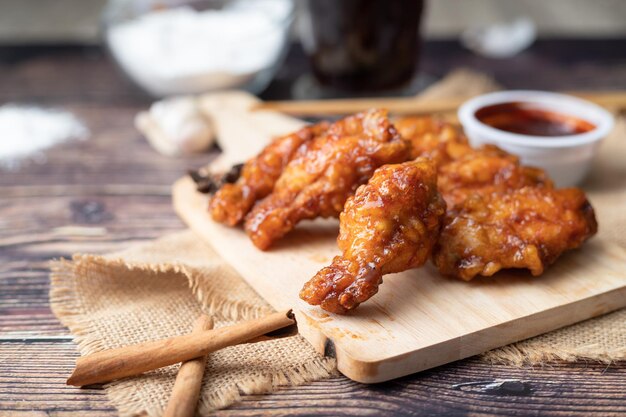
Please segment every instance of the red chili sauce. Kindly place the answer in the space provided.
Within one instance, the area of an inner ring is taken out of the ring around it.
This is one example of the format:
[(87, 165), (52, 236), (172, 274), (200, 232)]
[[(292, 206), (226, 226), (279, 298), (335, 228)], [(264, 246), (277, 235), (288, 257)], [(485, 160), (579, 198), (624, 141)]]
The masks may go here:
[(475, 115), (481, 122), (497, 129), (518, 134), (536, 136), (555, 137), (572, 135), (584, 133), (593, 130), (596, 126), (589, 122), (576, 117), (544, 109), (538, 108), (531, 103), (517, 102), (511, 102), (492, 105), (484, 107), (476, 111)]

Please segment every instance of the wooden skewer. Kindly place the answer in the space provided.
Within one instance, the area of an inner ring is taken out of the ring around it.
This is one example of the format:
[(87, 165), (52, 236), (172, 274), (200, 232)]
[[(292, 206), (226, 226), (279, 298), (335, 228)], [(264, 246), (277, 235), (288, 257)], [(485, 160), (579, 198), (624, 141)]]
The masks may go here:
[[(171, 396), (163, 415), (165, 417), (194, 417), (200, 394), (201, 385), (207, 360), (207, 355), (182, 363), (178, 372)], [(203, 314), (195, 321), (192, 333), (200, 333), (213, 328), (213, 322), (211, 318)]]
[(108, 350), (79, 358), (74, 371), (67, 381), (67, 385), (81, 386), (105, 382), (142, 373), (151, 370), (196, 358), (226, 347), (246, 342), (273, 331), (295, 324), (293, 314), (289, 311), (274, 313), (262, 318), (216, 329), (155, 341), (147, 342), (131, 346)]
[[(321, 116), (351, 114), (371, 108), (385, 108), (394, 114), (412, 114), (441, 113), (454, 111), (462, 104), (472, 97), (459, 97), (422, 99), (417, 98), (376, 98), (288, 101), (275, 101), (261, 102), (253, 106), (252, 110), (273, 110), (292, 115), (307, 116)], [(590, 101), (602, 106), (621, 109), (626, 107), (626, 91), (614, 92), (565, 92)]]
[(356, 113), (371, 108), (384, 108), (395, 114), (413, 114), (447, 112), (453, 110), (462, 104), (468, 98), (453, 97), (455, 98), (441, 98), (425, 100), (413, 98), (379, 98), (345, 99), (312, 100), (296, 101), (271, 101), (258, 103), (251, 108), (255, 110), (273, 110), (292, 115), (307, 116), (324, 116)]

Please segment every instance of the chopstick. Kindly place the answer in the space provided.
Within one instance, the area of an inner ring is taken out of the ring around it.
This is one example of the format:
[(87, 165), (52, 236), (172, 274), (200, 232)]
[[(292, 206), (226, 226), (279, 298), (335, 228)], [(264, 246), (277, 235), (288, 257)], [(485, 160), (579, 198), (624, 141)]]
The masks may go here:
[[(323, 116), (349, 114), (372, 108), (385, 108), (394, 114), (412, 114), (443, 113), (455, 111), (459, 106), (471, 97), (429, 98), (377, 98), (339, 99), (292, 101), (273, 101), (261, 102), (253, 106), (252, 110), (272, 110), (292, 115), (305, 116)], [(620, 109), (626, 108), (626, 91), (612, 91), (610, 92), (565, 92), (565, 94), (573, 95), (593, 102), (601, 106)]]

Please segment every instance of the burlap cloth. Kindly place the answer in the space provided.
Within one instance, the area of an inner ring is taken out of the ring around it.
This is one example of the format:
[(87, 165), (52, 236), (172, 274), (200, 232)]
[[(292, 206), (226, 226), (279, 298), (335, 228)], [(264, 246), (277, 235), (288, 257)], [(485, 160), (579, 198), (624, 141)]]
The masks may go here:
[[(270, 307), (208, 246), (187, 230), (126, 251), (103, 256), (75, 255), (72, 260), (53, 261), (50, 298), (53, 311), (75, 336), (82, 356), (106, 349), (189, 332), (195, 318), (203, 311), (212, 316), (218, 327), (240, 320), (256, 317), (271, 311)], [(300, 335), (288, 338), (232, 347), (211, 354), (206, 369), (199, 409), (199, 415), (207, 415), (212, 410), (228, 406), (245, 394), (268, 392), (280, 385), (293, 385), (324, 378), (335, 372), (334, 359), (321, 357)], [(585, 359), (607, 362), (626, 359), (626, 309), (483, 354), (483, 360), (504, 362), (517, 365), (541, 363), (556, 359), (571, 361)], [(602, 199), (603, 209), (598, 212), (602, 231), (617, 244), (626, 247), (625, 215), (621, 211), (626, 205), (626, 166), (623, 162), (626, 158), (626, 126), (622, 120), (604, 145), (592, 176), (585, 186), (596, 206)], [(167, 403), (178, 367), (173, 366), (139, 376), (109, 383), (104, 386), (110, 400), (123, 416), (144, 413), (150, 416), (159, 416)], [(488, 77), (460, 70), (425, 92), (425, 96), (476, 94), (498, 88)]]

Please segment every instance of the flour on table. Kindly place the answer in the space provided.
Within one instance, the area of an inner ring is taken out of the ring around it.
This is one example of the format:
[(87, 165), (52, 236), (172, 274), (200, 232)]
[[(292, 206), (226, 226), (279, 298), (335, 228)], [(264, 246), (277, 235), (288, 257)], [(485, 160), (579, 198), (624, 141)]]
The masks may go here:
[(19, 167), (21, 161), (25, 159), (43, 160), (44, 156), (43, 151), (59, 143), (74, 139), (85, 139), (89, 133), (88, 129), (71, 113), (59, 110), (36, 107), (8, 104), (0, 107), (0, 168), (9, 169), (15, 169)]

